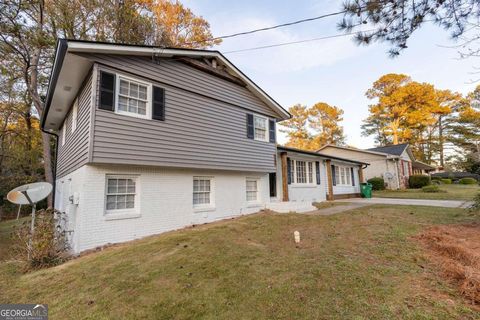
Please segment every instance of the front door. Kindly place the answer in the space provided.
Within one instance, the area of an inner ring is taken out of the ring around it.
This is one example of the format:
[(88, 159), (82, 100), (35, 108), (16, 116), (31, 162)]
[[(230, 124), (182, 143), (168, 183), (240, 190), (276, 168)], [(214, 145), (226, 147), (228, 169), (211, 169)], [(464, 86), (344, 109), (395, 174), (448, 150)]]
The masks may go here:
[(276, 183), (276, 173), (269, 173), (269, 181), (270, 197), (275, 197), (277, 196)]

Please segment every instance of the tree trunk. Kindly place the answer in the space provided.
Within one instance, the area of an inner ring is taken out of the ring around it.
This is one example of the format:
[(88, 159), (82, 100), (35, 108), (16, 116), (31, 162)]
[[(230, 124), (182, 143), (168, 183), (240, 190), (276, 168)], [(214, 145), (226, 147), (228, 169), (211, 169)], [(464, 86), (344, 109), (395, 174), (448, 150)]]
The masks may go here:
[(443, 131), (442, 116), (439, 116), (439, 149), (440, 161), (440, 165), (443, 169), (444, 165), (444, 146)]

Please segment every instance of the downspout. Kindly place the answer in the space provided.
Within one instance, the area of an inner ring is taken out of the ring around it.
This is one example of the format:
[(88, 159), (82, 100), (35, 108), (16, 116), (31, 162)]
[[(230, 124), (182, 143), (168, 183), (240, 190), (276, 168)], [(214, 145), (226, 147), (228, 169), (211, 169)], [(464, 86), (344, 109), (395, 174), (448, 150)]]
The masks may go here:
[(58, 155), (58, 144), (59, 136), (55, 133), (44, 130), (43, 126), (41, 126), (41, 131), (47, 134), (51, 135), (55, 137), (55, 153), (54, 160), (52, 164), (52, 173), (53, 179), (52, 188), (53, 186), (52, 193), (52, 204), (53, 208), (55, 208), (55, 204), (56, 186), (57, 163)]

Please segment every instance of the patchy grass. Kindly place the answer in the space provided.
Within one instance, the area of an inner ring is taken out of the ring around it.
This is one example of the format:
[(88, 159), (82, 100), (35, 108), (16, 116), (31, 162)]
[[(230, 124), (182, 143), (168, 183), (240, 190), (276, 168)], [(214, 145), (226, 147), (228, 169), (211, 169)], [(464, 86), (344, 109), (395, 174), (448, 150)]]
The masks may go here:
[(463, 200), (468, 201), (473, 199), (480, 191), (480, 187), (477, 185), (450, 185), (439, 185), (440, 193), (431, 193), (423, 192), (422, 189), (391, 190), (373, 191), (373, 197), (388, 198), (432, 199), (435, 200)]
[(325, 201), (323, 202), (314, 202), (312, 205), (316, 207), (318, 209), (323, 209), (335, 207), (341, 206), (345, 206), (351, 204), (347, 202), (339, 202), (329, 201)]
[(0, 222), (0, 261), (6, 260), (6, 259), (10, 258), (10, 250), (12, 243), (11, 233), (14, 226), (19, 225), (26, 221), (30, 219), (29, 217), (25, 217), (18, 220), (6, 220)]
[[(60, 266), (27, 274), (19, 274), (12, 262), (0, 264), (0, 301), (7, 303), (23, 302), (48, 304), (51, 319), (79, 318), (86, 319), (127, 318), (184, 319), (188, 318), (217, 319), (462, 319), (478, 319), (480, 314), (463, 299), (454, 287), (441, 280), (437, 265), (425, 259), (422, 249), (412, 237), (432, 224), (449, 224), (470, 223), (476, 218), (465, 210), (424, 207), (404, 207), (372, 206), (330, 216), (263, 213), (156, 236), (113, 247), (75, 259)], [(293, 240), (294, 230), (300, 230), (302, 241), (297, 248)]]

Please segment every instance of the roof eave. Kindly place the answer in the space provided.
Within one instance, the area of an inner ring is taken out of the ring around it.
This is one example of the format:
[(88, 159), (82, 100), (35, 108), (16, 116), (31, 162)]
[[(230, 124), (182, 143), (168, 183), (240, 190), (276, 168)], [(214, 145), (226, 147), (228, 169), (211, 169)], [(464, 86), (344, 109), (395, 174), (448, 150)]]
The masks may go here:
[(277, 146), (277, 150), (278, 149), (286, 151), (295, 152), (308, 155), (320, 157), (324, 158), (329, 159), (354, 163), (362, 165), (370, 165), (369, 163), (338, 157), (333, 156), (325, 154), (322, 154), (318, 152), (305, 150), (281, 146)]
[(55, 89), (62, 66), (68, 47), (67, 40), (63, 39), (58, 39), (56, 45), (55, 55), (54, 60), (54, 64), (50, 75), (45, 104), (41, 119), (41, 129), (44, 130), (45, 122), (48, 114)]

